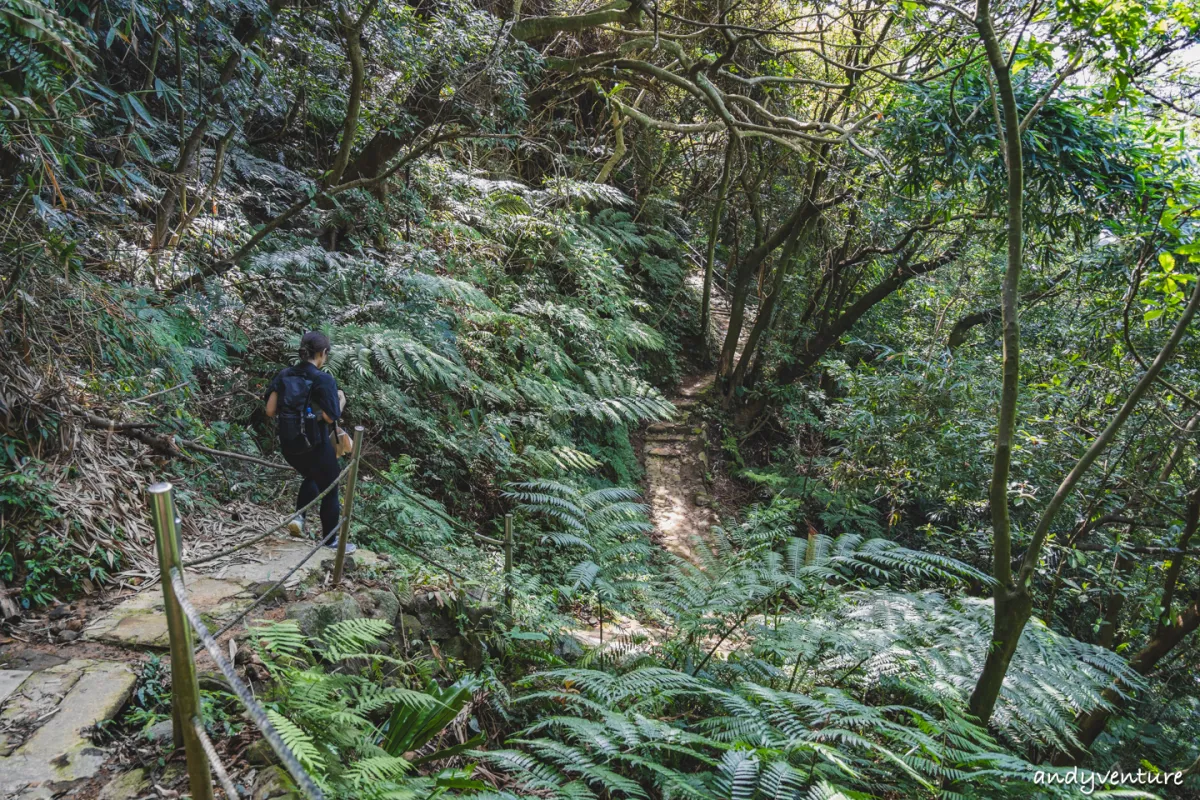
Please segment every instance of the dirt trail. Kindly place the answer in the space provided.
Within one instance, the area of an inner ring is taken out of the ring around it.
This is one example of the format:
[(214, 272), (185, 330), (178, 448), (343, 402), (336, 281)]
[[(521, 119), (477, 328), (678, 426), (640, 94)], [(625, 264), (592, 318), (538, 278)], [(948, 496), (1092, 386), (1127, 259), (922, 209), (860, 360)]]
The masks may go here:
[[(699, 548), (707, 548), (708, 530), (716, 521), (708, 488), (709, 461), (706, 428), (698, 413), (700, 406), (713, 387), (713, 369), (708, 368), (684, 378), (677, 396), (670, 398), (680, 412), (677, 420), (652, 424), (647, 429), (644, 450), (646, 497), (655, 526), (657, 540), (667, 551), (702, 567), (705, 560)], [(714, 362), (727, 334), (729, 325), (731, 301), (729, 295), (714, 284), (712, 296), (709, 330), (706, 337)], [(694, 272), (686, 281), (696, 294), (698, 304), (704, 276)], [(749, 315), (742, 329), (737, 352), (739, 358), (753, 318)]]

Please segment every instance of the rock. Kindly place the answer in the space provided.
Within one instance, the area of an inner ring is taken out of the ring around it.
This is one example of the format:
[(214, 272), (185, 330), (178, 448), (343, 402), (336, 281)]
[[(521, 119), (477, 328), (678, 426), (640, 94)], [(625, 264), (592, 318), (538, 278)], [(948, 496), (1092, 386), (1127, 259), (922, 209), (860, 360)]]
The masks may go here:
[(248, 588), (249, 593), (256, 598), (260, 598), (269, 593), (274, 592), (271, 599), (288, 599), (288, 592), (286, 588), (282, 587), (277, 587), (278, 581), (260, 581), (251, 584)]
[[(84, 634), (85, 639), (128, 647), (165, 649), (170, 646), (162, 591), (158, 587), (142, 592), (121, 603), (88, 627)], [(186, 581), (189, 597), (194, 607), (209, 619), (218, 620), (242, 610), (253, 601), (240, 582), (205, 576), (189, 576)]]
[(424, 634), (423, 638), (430, 640), (443, 641), (458, 635), (457, 609), (459, 604), (451, 599), (451, 602), (445, 602), (446, 598), (439, 593), (427, 593), (416, 596), (409, 608), (411, 612), (419, 621)]
[(134, 800), (142, 796), (148, 786), (148, 782), (144, 769), (138, 768), (129, 772), (121, 774), (106, 784), (98, 795), (97, 800)]
[(71, 611), (69, 605), (60, 605), (54, 607), (49, 613), (49, 619), (55, 621), (66, 618), (71, 615)]
[(713, 501), (710, 495), (703, 493), (699, 493), (695, 495), (694, 500), (695, 505), (701, 507), (710, 507)]
[(330, 591), (317, 596), (311, 601), (294, 604), (286, 610), (286, 618), (297, 622), (302, 632), (311, 637), (317, 637), (329, 625), (351, 619), (361, 618), (363, 614), (358, 603), (352, 595), (341, 591)]
[(32, 674), (32, 670), (9, 670), (0, 670), (0, 707), (8, 697), (13, 692)]
[(581, 643), (572, 636), (566, 635), (562, 635), (555, 638), (553, 646), (553, 650), (554, 654), (569, 662), (576, 661), (584, 655), (585, 651)]
[(244, 754), (246, 759), (251, 765), (258, 766), (270, 766), (278, 763), (278, 758), (268, 742), (264, 739), (259, 739), (250, 745), (246, 750)]
[(477, 637), (460, 634), (447, 639), (441, 648), (444, 655), (461, 662), (470, 670), (478, 670), (483, 664), (483, 645)]
[[(197, 677), (198, 684), (201, 690), (230, 694), (234, 693), (231, 685), (222, 673), (211, 670), (199, 671)], [(239, 650), (239, 654), (243, 651)]]
[(394, 624), (400, 610), (400, 601), (391, 591), (380, 589), (369, 589), (360, 593), (356, 597), (360, 608), (366, 618), (384, 620)]
[[(358, 568), (358, 563), (354, 554), (349, 554), (345, 556), (343, 563), (343, 572), (346, 574), (353, 574)], [(321, 565), (322, 569), (326, 571), (332, 572), (336, 564), (336, 556), (322, 560)]]
[(494, 605), (489, 604), (487, 605), (468, 605), (463, 612), (475, 630), (485, 630), (489, 631), (495, 627), (498, 608)]
[(415, 640), (419, 640), (424, 639), (424, 630), (421, 621), (416, 617), (410, 614), (400, 614), (397, 622), (397, 626), (401, 634), (410, 644)]
[(286, 774), (281, 767), (271, 767), (258, 772), (251, 790), (251, 800), (298, 800), (301, 796), (287, 788), (288, 784)]
[(60, 643), (67, 643), (72, 642), (79, 638), (81, 634), (79, 632), (71, 630), (65, 630), (58, 634), (57, 639)]
[(168, 718), (154, 724), (144, 731), (144, 736), (151, 741), (160, 746), (167, 746), (173, 744), (173, 721)]

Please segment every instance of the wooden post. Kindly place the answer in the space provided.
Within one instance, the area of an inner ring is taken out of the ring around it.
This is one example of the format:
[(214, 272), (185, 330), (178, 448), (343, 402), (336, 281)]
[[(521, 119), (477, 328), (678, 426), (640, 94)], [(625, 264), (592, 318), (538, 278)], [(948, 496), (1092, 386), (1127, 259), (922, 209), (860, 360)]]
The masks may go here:
[(170, 646), (173, 725), (174, 745), (185, 750), (190, 789), (193, 800), (214, 800), (209, 761), (191, 721), (202, 716), (199, 688), (193, 653), (193, 637), (191, 628), (172, 590), (171, 569), (177, 569), (182, 576), (180, 521), (176, 514), (171, 483), (159, 482), (148, 488), (150, 509), (155, 531)]
[(512, 610), (512, 603), (510, 583), (513, 564), (513, 556), (512, 552), (513, 538), (512, 523), (513, 515), (509, 513), (504, 515), (504, 572), (505, 586), (504, 597), (506, 608), (510, 614)]
[(364, 430), (363, 426), (355, 426), (353, 440), (352, 458), (349, 472), (347, 476), (346, 493), (342, 510), (342, 516), (339, 527), (337, 551), (332, 581), (334, 587), (339, 586), (343, 575), (345, 552), (350, 533), (350, 525), (355, 494), (358, 469), (361, 457), (362, 439)]

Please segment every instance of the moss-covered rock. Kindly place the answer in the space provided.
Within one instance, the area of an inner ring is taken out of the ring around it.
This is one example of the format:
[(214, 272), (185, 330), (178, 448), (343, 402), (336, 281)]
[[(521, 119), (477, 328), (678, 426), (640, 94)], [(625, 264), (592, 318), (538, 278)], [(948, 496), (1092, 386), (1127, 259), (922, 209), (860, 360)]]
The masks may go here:
[(286, 618), (297, 622), (302, 632), (311, 637), (319, 636), (329, 625), (351, 619), (362, 618), (364, 615), (356, 598), (348, 593), (339, 591), (332, 591), (321, 594), (312, 600), (295, 604), (287, 609)]

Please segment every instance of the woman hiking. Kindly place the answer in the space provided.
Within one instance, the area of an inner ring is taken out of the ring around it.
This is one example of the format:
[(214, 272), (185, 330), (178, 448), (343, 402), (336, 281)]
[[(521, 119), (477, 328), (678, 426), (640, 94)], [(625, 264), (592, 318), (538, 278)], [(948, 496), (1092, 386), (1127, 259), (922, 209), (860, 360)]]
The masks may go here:
[[(329, 357), (330, 339), (319, 331), (308, 331), (302, 338), (299, 349), (300, 362), (279, 372), (265, 388), (266, 415), (277, 419), (280, 445), (284, 459), (303, 477), (296, 503), (297, 510), (305, 507), (337, 479), (339, 472), (337, 456), (330, 432), (340, 418), (345, 398), (332, 375), (322, 370)], [(322, 539), (328, 538), (340, 524), (339, 490), (335, 487), (323, 497), (320, 506)], [(303, 533), (304, 516), (298, 513), (288, 526), (294, 536)], [(346, 553), (354, 552), (356, 545), (347, 542)], [(326, 546), (337, 547), (336, 539)]]

